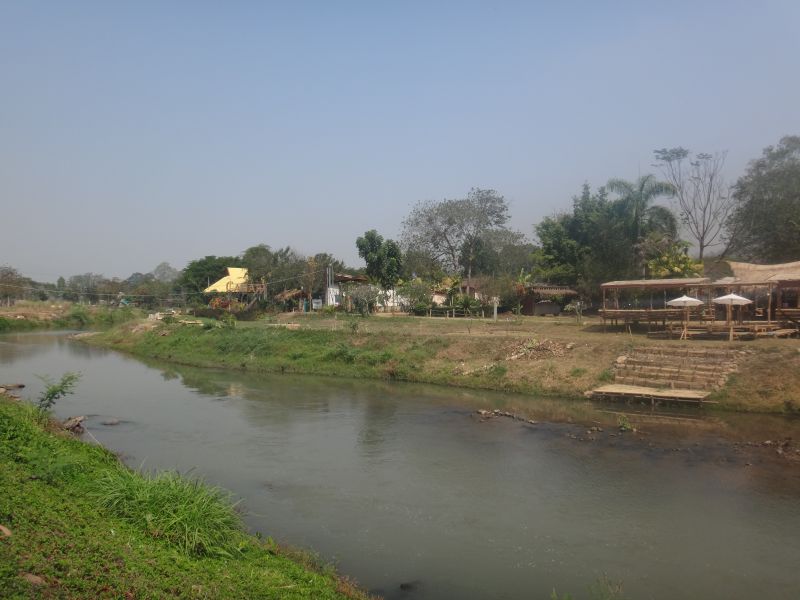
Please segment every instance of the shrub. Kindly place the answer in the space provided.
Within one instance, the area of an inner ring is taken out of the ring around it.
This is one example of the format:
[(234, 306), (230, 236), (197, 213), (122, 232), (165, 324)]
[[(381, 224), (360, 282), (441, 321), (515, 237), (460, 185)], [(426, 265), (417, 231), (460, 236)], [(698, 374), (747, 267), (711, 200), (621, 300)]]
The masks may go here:
[(626, 415), (623, 414), (618, 416), (617, 421), (618, 426), (620, 431), (625, 432), (631, 431), (635, 431), (635, 429), (630, 422)]
[(65, 316), (65, 320), (72, 326), (79, 327), (84, 327), (90, 323), (91, 319), (87, 311), (83, 306), (76, 305), (71, 308), (69, 313)]
[(219, 317), (219, 321), (223, 327), (230, 328), (235, 328), (237, 319), (232, 313), (225, 313)]
[(326, 360), (339, 361), (347, 363), (354, 363), (358, 354), (356, 350), (343, 343), (338, 343), (336, 346), (326, 353), (325, 358)]
[(74, 393), (74, 389), (80, 378), (80, 373), (67, 372), (63, 374), (59, 382), (55, 383), (48, 376), (39, 376), (39, 379), (44, 382), (45, 388), (38, 397), (37, 402), (37, 408), (42, 412), (46, 412), (50, 410), (56, 401), (70, 394)]
[(506, 374), (508, 369), (506, 365), (499, 363), (494, 363), (488, 371), (489, 376), (498, 379), (503, 378)]
[(419, 302), (414, 304), (410, 311), (417, 316), (427, 316), (428, 313), (431, 307), (430, 303), (423, 302)]
[(598, 377), (598, 381), (603, 382), (608, 382), (614, 380), (614, 374), (612, 370), (607, 368), (600, 373)]

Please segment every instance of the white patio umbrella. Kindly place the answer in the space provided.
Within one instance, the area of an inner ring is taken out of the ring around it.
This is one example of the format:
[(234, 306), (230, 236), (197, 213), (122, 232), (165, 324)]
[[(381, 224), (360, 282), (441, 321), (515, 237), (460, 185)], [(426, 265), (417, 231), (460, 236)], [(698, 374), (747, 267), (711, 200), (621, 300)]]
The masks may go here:
[(752, 303), (752, 301), (736, 294), (731, 293), (731, 294), (712, 299), (715, 304), (727, 305), (727, 317), (730, 330), (729, 337), (729, 341), (733, 340), (732, 306), (740, 306)]
[(689, 308), (698, 306), (703, 304), (702, 300), (684, 295), (669, 301), (665, 304), (675, 307), (681, 307), (685, 309), (685, 316), (683, 332), (682, 331), (681, 339), (686, 339), (688, 335)]

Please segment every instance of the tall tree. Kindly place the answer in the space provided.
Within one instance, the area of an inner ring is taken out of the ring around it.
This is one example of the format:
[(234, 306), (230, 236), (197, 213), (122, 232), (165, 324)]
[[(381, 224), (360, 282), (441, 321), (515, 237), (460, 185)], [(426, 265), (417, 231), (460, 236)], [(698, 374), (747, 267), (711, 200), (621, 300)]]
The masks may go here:
[(22, 276), (16, 269), (8, 265), (0, 265), (0, 304), (4, 301), (10, 305), (18, 298), (21, 298), (24, 294), (24, 289), (27, 279)]
[(800, 259), (800, 136), (788, 136), (781, 139), (777, 146), (770, 146), (764, 149), (762, 157), (750, 163), (745, 173), (734, 185), (733, 197), (735, 203), (727, 224), (730, 252), (741, 258), (771, 262), (791, 261)]
[(176, 281), (176, 287), (183, 289), (183, 291), (192, 294), (196, 294), (201, 292), (212, 283), (218, 280), (227, 274), (227, 267), (237, 267), (242, 266), (242, 262), (240, 258), (236, 257), (219, 257), (210, 255), (203, 258), (192, 261), (183, 269), (180, 276)]
[(267, 280), (271, 278), (276, 260), (273, 252), (269, 246), (265, 244), (261, 244), (247, 248), (241, 255), (242, 263), (248, 269), (248, 273), (252, 281)]
[(367, 266), (366, 274), (386, 292), (395, 287), (400, 278), (403, 267), (403, 259), (402, 252), (398, 244), (391, 239), (386, 240), (375, 230), (370, 230), (356, 240), (356, 244), (359, 254), (365, 261)]
[(674, 195), (674, 189), (670, 183), (658, 181), (652, 174), (639, 177), (636, 181), (632, 182), (620, 179), (610, 179), (605, 188), (610, 192), (618, 194), (619, 200), (616, 204), (619, 217), (627, 223), (629, 238), (634, 242), (634, 260), (639, 270), (644, 274), (645, 258), (639, 249), (640, 243), (647, 234), (653, 231), (660, 231), (673, 237), (677, 238), (677, 221), (669, 209), (653, 204), (657, 198)]
[(507, 201), (494, 190), (488, 189), (472, 188), (464, 199), (447, 199), (440, 201), (426, 201), (418, 203), (403, 223), (403, 232), (402, 237), (405, 248), (425, 252), (434, 260), (440, 262), (444, 269), (453, 273), (463, 272), (467, 277), (469, 287), (474, 266), (478, 258), (478, 252), (487, 233), (499, 229), (504, 229), (509, 218)]
[(381, 275), (382, 263), (381, 251), (384, 242), (383, 238), (375, 229), (365, 232), (363, 236), (357, 238), (356, 245), (359, 255), (366, 262), (366, 274), (374, 281), (378, 281)]
[(152, 274), (157, 281), (164, 283), (170, 283), (178, 278), (181, 273), (167, 262), (162, 262), (153, 269)]
[(715, 154), (699, 153), (692, 158), (689, 151), (681, 146), (669, 149), (665, 148), (654, 151), (657, 164), (667, 182), (672, 185), (681, 220), (689, 234), (696, 242), (700, 262), (708, 249), (722, 244), (726, 223), (733, 204), (723, 173), (727, 152), (720, 152)]
[(66, 293), (64, 298), (80, 301), (95, 303), (100, 299), (100, 288), (107, 279), (102, 275), (89, 272), (84, 274), (70, 276), (67, 282), (67, 287), (70, 291), (69, 298)]
[(614, 279), (626, 278), (634, 273), (634, 245), (630, 233), (631, 229), (624, 217), (625, 211), (620, 200), (612, 201), (608, 199), (605, 188), (601, 187), (593, 194), (588, 184), (584, 184), (580, 195), (573, 197), (572, 212), (546, 218), (534, 228), (541, 246), (534, 254), (533, 275), (536, 280), (565, 285), (575, 286), (585, 294), (593, 294), (598, 283)]

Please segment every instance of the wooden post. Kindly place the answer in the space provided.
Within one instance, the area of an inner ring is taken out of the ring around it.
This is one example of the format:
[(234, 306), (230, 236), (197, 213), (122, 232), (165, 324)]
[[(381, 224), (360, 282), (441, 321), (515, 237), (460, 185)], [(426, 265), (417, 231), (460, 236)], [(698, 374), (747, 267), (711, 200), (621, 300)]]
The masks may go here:
[(729, 325), (729, 342), (733, 342), (733, 331), (732, 308), (732, 304), (727, 304), (727, 314)]
[(772, 293), (773, 287), (771, 282), (768, 287), (767, 307), (768, 325), (772, 324), (771, 323), (772, 317)]

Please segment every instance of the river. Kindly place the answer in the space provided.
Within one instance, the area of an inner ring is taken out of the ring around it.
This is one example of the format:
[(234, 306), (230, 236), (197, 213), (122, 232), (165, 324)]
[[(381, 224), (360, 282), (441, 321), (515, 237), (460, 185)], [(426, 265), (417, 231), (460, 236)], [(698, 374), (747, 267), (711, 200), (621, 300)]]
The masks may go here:
[[(800, 481), (798, 464), (738, 454), (722, 434), (705, 431), (673, 448), (657, 436), (655, 444), (605, 432), (590, 442), (584, 428), (568, 424), (530, 424), (498, 417), (484, 422), (475, 416), (476, 407), (503, 406), (509, 396), (418, 385), (288, 376), (262, 376), (152, 364), (78, 342), (59, 332), (0, 336), (0, 382), (26, 382), (25, 397), (35, 397), (42, 387), (35, 374), (57, 377), (69, 370), (83, 374), (75, 395), (62, 399), (54, 410), (59, 417), (83, 414), (91, 435), (134, 467), (188, 471), (230, 490), (241, 500), (249, 528), (292, 545), (313, 549), (359, 583), (388, 599), (547, 599), (554, 588), (579, 600), (600, 576), (623, 583), (626, 598), (676, 600), (682, 598), (800, 598)], [(798, 432), (797, 422), (751, 419), (760, 437)], [(778, 433), (764, 430), (777, 423)]]

